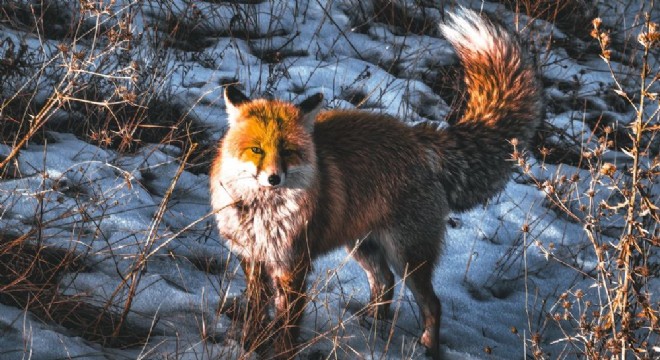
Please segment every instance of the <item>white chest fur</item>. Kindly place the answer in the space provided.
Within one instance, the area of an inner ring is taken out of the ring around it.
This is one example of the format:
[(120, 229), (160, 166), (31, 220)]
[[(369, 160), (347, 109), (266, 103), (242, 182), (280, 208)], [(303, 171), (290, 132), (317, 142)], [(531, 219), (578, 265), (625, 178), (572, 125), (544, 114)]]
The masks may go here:
[(220, 232), (229, 242), (232, 251), (243, 257), (255, 260), (269, 262), (281, 262), (287, 264), (294, 264), (297, 251), (294, 247), (294, 240), (303, 234), (307, 223), (306, 194), (304, 189), (290, 189), (286, 188), (272, 189), (257, 189), (240, 194), (232, 195), (229, 189), (221, 187), (212, 190), (212, 205), (216, 215), (217, 224)]

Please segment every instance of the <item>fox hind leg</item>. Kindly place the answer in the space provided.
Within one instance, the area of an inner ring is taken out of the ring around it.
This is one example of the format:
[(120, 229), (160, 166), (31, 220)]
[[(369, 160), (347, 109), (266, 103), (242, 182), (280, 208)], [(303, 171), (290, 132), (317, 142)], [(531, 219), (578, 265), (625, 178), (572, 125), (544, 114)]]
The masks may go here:
[(394, 276), (390, 269), (382, 250), (376, 239), (371, 234), (355, 249), (347, 247), (347, 250), (366, 272), (370, 288), (370, 305), (367, 311), (367, 315), (377, 318), (386, 317), (393, 297)]
[[(434, 269), (444, 234), (444, 228), (440, 222), (424, 224), (423, 231), (416, 233), (392, 230), (383, 238), (386, 257), (389, 263), (403, 280), (412, 293), (419, 308), (423, 323), (423, 332), (419, 340), (422, 345), (427, 348), (427, 354), (436, 360), (440, 359), (439, 342), (439, 330), (442, 312), (441, 303), (434, 290), (432, 280)], [(402, 227), (402, 229), (410, 229), (410, 227)], [(418, 223), (417, 229), (421, 228)]]
[(442, 309), (440, 300), (434, 292), (432, 283), (433, 265), (422, 264), (416, 269), (411, 269), (411, 272), (407, 275), (406, 284), (411, 291), (417, 303), (422, 316), (424, 329), (420, 339), (420, 343), (427, 348), (427, 353), (434, 359), (439, 359), (439, 330), (441, 319)]

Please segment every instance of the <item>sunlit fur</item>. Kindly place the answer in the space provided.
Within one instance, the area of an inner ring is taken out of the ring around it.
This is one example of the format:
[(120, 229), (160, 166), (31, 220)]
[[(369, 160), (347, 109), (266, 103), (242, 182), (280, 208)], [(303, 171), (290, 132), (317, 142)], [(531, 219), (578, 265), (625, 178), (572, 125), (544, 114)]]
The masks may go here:
[[(235, 166), (223, 168), (223, 175), (228, 178), (232, 177), (232, 172), (236, 171), (234, 178), (228, 181), (245, 190), (249, 188), (255, 190), (262, 186), (272, 186), (267, 180), (270, 175), (278, 175), (282, 182), (276, 186), (291, 188), (303, 188), (309, 186), (313, 170), (314, 148), (311, 136), (297, 121), (300, 111), (292, 104), (276, 101), (255, 100), (240, 110), (236, 117), (238, 120), (232, 125), (223, 142), (228, 145), (223, 147), (223, 157), (236, 162)], [(255, 148), (260, 149), (261, 153), (254, 153)]]
[[(247, 291), (249, 309), (262, 309), (263, 294), (272, 294), (279, 324), (273, 338), (275, 355), (283, 359), (294, 355), (301, 314), (305, 303), (305, 278), (315, 258), (340, 246), (346, 247), (366, 272), (371, 291), (372, 315), (386, 315), (393, 296), (394, 272), (405, 280), (419, 307), (424, 330), (419, 340), (433, 358), (440, 359), (439, 344), (441, 304), (433, 289), (432, 277), (445, 237), (445, 220), (450, 211), (466, 210), (489, 199), (504, 187), (511, 171), (511, 139), (516, 138), (521, 146), (528, 143), (542, 115), (541, 91), (532, 66), (515, 40), (504, 30), (468, 10), (462, 10), (440, 29), (455, 48), (466, 70), (466, 82), (470, 98), (463, 118), (445, 129), (426, 124), (410, 127), (393, 117), (356, 110), (332, 110), (318, 113), (322, 96), (313, 96), (297, 105), (274, 100), (250, 100), (231, 86), (224, 92), (230, 128), (220, 144), (210, 172), (211, 200), (220, 232), (240, 259), (250, 288), (257, 284), (269, 290), (262, 292)], [(278, 175), (277, 181), (269, 181), (270, 175)]]

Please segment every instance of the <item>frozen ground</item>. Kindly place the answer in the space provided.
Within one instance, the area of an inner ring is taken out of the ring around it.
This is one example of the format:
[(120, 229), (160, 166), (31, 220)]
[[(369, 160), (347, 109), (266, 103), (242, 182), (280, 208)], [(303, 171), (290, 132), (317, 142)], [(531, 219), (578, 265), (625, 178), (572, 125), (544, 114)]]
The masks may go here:
[[(241, 357), (243, 352), (232, 338), (232, 321), (215, 311), (226, 298), (240, 295), (245, 285), (243, 275), (219, 238), (209, 214), (207, 173), (184, 170), (176, 177), (184, 150), (174, 145), (145, 144), (137, 152), (118, 152), (61, 130), (47, 133), (46, 143), (30, 143), (17, 158), (16, 169), (20, 176), (0, 180), (0, 232), (13, 239), (26, 234), (50, 247), (76, 252), (85, 266), (82, 271), (63, 272), (58, 279), (58, 291), (121, 312), (128, 297), (129, 284), (136, 284), (126, 326), (149, 336), (146, 346), (104, 346), (85, 338), (72, 329), (46, 322), (24, 309), (0, 303), (0, 359), (206, 359)], [(450, 47), (433, 29), (414, 35), (374, 20), (366, 26), (362, 17), (372, 2), (343, 1), (266, 1), (251, 5), (199, 0), (194, 6), (182, 1), (139, 3), (119, 1), (113, 7), (116, 13), (132, 11), (135, 34), (146, 33), (164, 21), (164, 9), (183, 17), (198, 14), (189, 36), (172, 41), (192, 44), (172, 46), (162, 54), (154, 54), (145, 43), (127, 53), (144, 68), (156, 63), (168, 79), (162, 93), (199, 123), (211, 141), (220, 137), (226, 118), (221, 93), (224, 82), (239, 81), (252, 96), (269, 95), (295, 101), (317, 92), (324, 93), (330, 107), (360, 107), (393, 114), (409, 122), (442, 120), (450, 112), (449, 99), (441, 97), (428, 79), (440, 79), (440, 70), (457, 62)], [(550, 207), (543, 192), (526, 176), (516, 173), (502, 194), (485, 206), (451, 216), (445, 252), (435, 274), (434, 286), (443, 303), (442, 345), (447, 359), (521, 359), (530, 357), (528, 344), (532, 333), (542, 333), (542, 342), (553, 358), (572, 351), (547, 315), (560, 311), (559, 296), (564, 291), (589, 290), (595, 282), (589, 274), (596, 264), (586, 247), (583, 227)], [(301, 358), (424, 358), (415, 341), (421, 330), (416, 308), (409, 292), (397, 284), (393, 318), (378, 323), (358, 315), (370, 296), (366, 276), (343, 250), (318, 259), (310, 285), (312, 298), (303, 321), (303, 341), (314, 339)], [(503, 23), (523, 28), (522, 37), (533, 37), (536, 45), (546, 44), (551, 35), (559, 44), (548, 48), (537, 46), (549, 106), (547, 141), (561, 149), (597, 144), (585, 117), (604, 115), (625, 125), (635, 116), (631, 109), (615, 105), (604, 93), (614, 83), (597, 52), (583, 50), (593, 45), (587, 38), (579, 39), (542, 20), (530, 21), (495, 2), (459, 2), (502, 19)], [(58, 57), (57, 40), (41, 39), (0, 23), (1, 37), (23, 42), (49, 59)], [(586, 180), (589, 173), (567, 164), (545, 163), (530, 154), (533, 175), (541, 182), (579, 173)], [(613, 4), (599, 5), (606, 25), (634, 28), (642, 2), (632, 4), (621, 17)], [(231, 39), (232, 25), (249, 18), (250, 36)], [(59, 71), (45, 64), (41, 97), (50, 96), (49, 71)], [(439, 22), (443, 16), (442, 9), (427, 7), (425, 17)], [(0, 156), (8, 156), (11, 147), (0, 144)], [(579, 191), (588, 189), (588, 180), (574, 184)], [(614, 150), (607, 155), (614, 161), (625, 158)], [(615, 216), (607, 227), (615, 231), (620, 224)], [(78, 49), (93, 52), (90, 43), (81, 42)], [(266, 55), (282, 59), (266, 64)]]

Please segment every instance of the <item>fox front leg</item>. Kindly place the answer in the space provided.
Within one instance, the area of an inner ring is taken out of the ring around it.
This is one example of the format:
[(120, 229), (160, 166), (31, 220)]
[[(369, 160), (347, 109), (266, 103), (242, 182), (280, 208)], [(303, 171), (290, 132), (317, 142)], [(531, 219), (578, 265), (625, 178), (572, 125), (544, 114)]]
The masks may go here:
[(268, 314), (268, 305), (273, 296), (273, 292), (268, 274), (263, 263), (258, 261), (252, 261), (245, 259), (241, 259), (241, 266), (246, 277), (247, 286), (245, 291), (246, 303), (245, 311), (241, 316), (243, 321), (242, 342), (247, 350), (255, 350), (259, 354), (265, 350), (264, 346), (267, 345), (269, 336), (268, 325), (269, 321)]
[(305, 278), (309, 269), (308, 265), (298, 266), (295, 270), (285, 269), (274, 269), (271, 275), (274, 284), (275, 292), (275, 308), (276, 312), (275, 325), (276, 334), (274, 340), (275, 357), (278, 359), (288, 359), (293, 358), (296, 354), (296, 347), (300, 331), (299, 327), (307, 300), (305, 293), (306, 282)]

